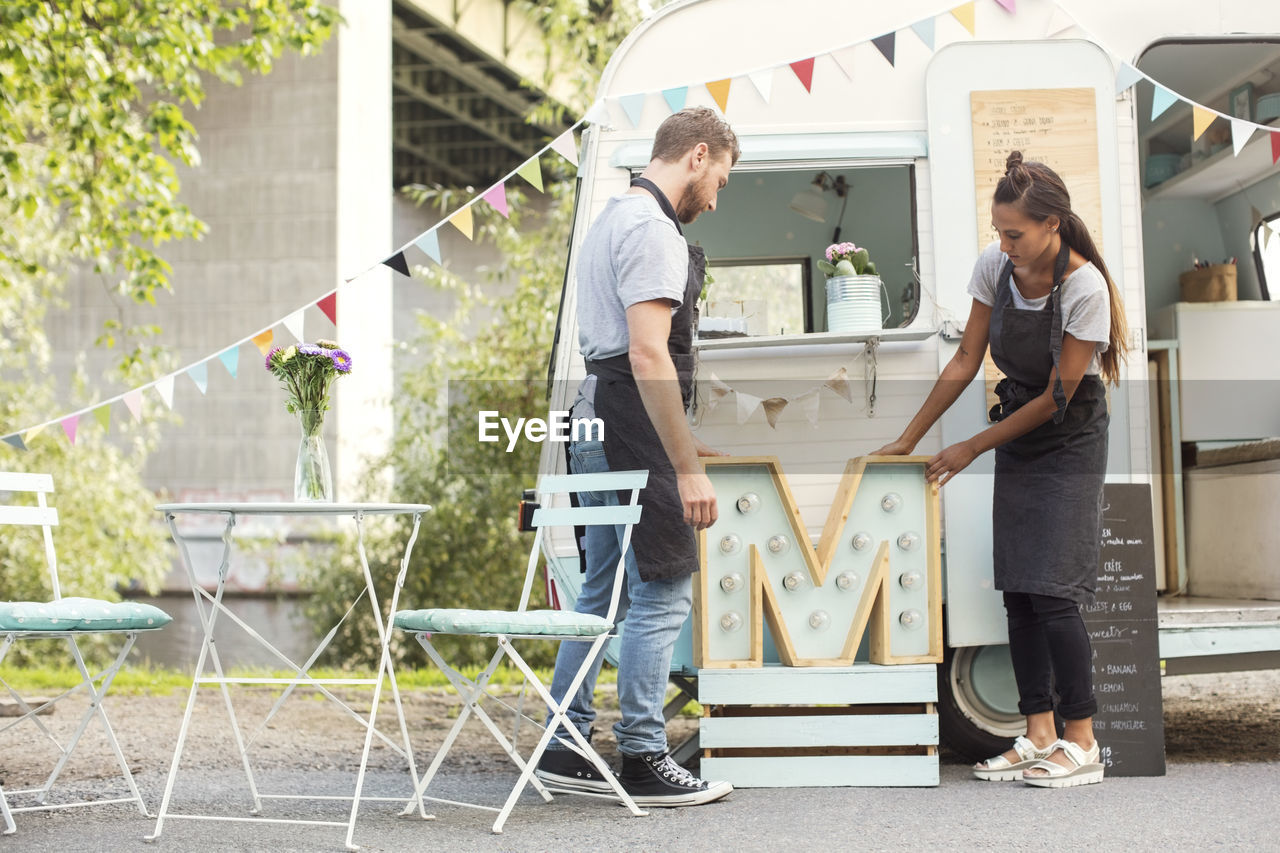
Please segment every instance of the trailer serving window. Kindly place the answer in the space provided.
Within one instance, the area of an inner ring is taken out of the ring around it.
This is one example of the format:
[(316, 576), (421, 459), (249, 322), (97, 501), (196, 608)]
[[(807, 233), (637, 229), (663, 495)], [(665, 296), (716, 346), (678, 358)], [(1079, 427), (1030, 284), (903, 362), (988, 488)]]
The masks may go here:
[(833, 242), (852, 242), (867, 249), (884, 284), (879, 310), (883, 329), (904, 326), (914, 318), (916, 295), (914, 270), (917, 253), (914, 194), (914, 167), (909, 163), (783, 165), (746, 163), (739, 165), (718, 197), (717, 208), (685, 228), (687, 239), (705, 249), (713, 279), (702, 314), (701, 336), (801, 335), (828, 331), (826, 277), (815, 265)]
[(1280, 301), (1280, 211), (1260, 221), (1253, 231), (1251, 242), (1257, 271), (1261, 296), (1263, 300)]

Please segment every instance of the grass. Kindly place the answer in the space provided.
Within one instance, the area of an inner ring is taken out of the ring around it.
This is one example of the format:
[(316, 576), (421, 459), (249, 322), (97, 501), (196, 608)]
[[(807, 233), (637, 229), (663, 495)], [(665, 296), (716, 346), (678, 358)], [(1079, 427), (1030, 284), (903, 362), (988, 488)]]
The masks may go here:
[[(192, 675), (189, 671), (150, 666), (124, 666), (111, 685), (111, 693), (138, 695), (164, 693), (190, 689)], [(0, 679), (21, 693), (30, 695), (57, 693), (77, 685), (81, 679), (73, 666), (1, 666)], [(401, 689), (445, 688), (450, 684), (445, 675), (433, 666), (416, 669), (398, 669), (395, 676)], [(501, 686), (518, 686), (523, 676), (515, 667), (500, 667), (493, 675), (490, 683)], [(284, 670), (233, 668), (227, 673), (233, 677), (289, 677), (293, 674)], [(372, 671), (347, 671), (320, 668), (311, 670), (311, 676), (318, 678), (349, 678), (374, 677)], [(616, 669), (603, 667), (597, 683), (616, 683)], [(551, 681), (551, 670), (535, 670), (545, 684)], [(472, 678), (479, 673), (480, 667), (463, 668), (464, 674)]]

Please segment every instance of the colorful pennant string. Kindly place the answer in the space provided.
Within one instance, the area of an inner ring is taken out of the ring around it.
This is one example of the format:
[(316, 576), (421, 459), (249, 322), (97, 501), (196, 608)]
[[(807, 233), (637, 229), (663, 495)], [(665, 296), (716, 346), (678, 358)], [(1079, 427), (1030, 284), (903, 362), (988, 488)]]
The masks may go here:
[[(647, 96), (653, 92), (611, 96), (594, 102), (584, 117), (495, 184), (389, 256), (345, 280), (349, 283), (381, 265), (407, 276), (410, 272), (405, 251), (412, 244), (437, 263), (443, 263), (438, 229), (446, 220), (469, 240), (475, 239), (471, 205), (481, 198), (506, 218), (511, 208), (505, 183), (516, 174), (540, 192), (544, 192), (540, 155), (552, 149), (577, 169), (579, 162), (575, 131), (584, 123), (607, 124), (609, 117), (606, 100), (616, 100), (634, 127), (640, 125)], [(1268, 134), (1273, 164), (1280, 161), (1280, 130), (1222, 113), (1178, 95), (1127, 62), (1119, 61), (1116, 77), (1117, 96), (1144, 80), (1152, 85), (1152, 121), (1180, 100), (1192, 107), (1194, 140), (1200, 138), (1217, 118), (1229, 119), (1234, 154), (1238, 156), (1257, 131)], [(73, 444), (81, 416), (91, 412), (105, 430), (109, 425), (111, 404), (122, 400), (134, 418), (140, 420), (144, 389), (153, 387), (167, 407), (173, 408), (174, 376), (185, 372), (203, 394), (207, 392), (207, 364), (211, 356), (148, 384), (68, 415), (0, 437), (6, 445), (24, 451), (45, 428), (57, 422)], [(853, 79), (854, 47), (867, 43), (865, 39), (823, 53), (702, 83), (722, 113), (727, 111), (733, 80), (746, 77), (765, 103), (770, 103), (775, 73), (786, 64), (811, 94), (817, 58), (828, 55), (848, 78)], [(297, 340), (304, 340), (305, 308), (316, 305), (335, 327), (337, 323), (337, 294), (335, 290), (215, 354), (233, 378), (237, 375), (240, 345), (252, 342), (265, 357), (274, 343), (274, 326), (283, 325)], [(976, 2), (967, 2), (908, 24), (930, 52), (936, 48), (936, 18), (949, 13), (972, 36), (976, 36)], [(739, 395), (739, 414), (747, 417), (762, 405), (772, 425), (782, 408), (781, 398), (760, 399)], [(869, 40), (883, 58), (896, 68), (896, 30)], [(1053, 36), (1079, 25), (1055, 3), (1045, 34)], [(687, 104), (689, 85), (660, 90), (664, 103), (674, 113)], [(815, 423), (819, 397), (816, 391), (790, 400), (802, 400), (809, 420)], [(836, 374), (824, 386), (851, 401), (847, 380)], [(1017, 14), (1016, 0), (993, 0), (1009, 14)], [(1266, 243), (1273, 229), (1257, 215)], [(721, 382), (720, 396), (732, 392)], [(711, 406), (720, 399), (713, 395)]]

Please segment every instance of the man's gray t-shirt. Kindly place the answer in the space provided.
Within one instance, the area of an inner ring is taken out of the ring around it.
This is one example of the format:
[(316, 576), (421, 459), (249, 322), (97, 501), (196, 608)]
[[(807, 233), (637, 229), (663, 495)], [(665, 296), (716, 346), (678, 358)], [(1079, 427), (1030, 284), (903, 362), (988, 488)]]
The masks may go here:
[[(1108, 284), (1101, 273), (1091, 262), (1085, 264), (1067, 276), (1062, 286), (1060, 307), (1063, 318), (1063, 330), (1078, 340), (1095, 342), (1095, 353), (1085, 374), (1095, 375), (1100, 372), (1099, 355), (1108, 350), (1110, 334), (1110, 309)], [(999, 249), (999, 241), (993, 241), (981, 254), (975, 266), (967, 291), (972, 297), (988, 306), (994, 305), (1000, 272), (1008, 257)], [(1010, 276), (1010, 284), (1013, 307), (1023, 310), (1043, 310), (1049, 297), (1025, 299)]]
[[(640, 302), (662, 299), (671, 302), (673, 314), (683, 301), (688, 278), (688, 251), (686, 241), (650, 194), (626, 194), (612, 197), (592, 225), (579, 250), (577, 266), (577, 311), (580, 351), (587, 360), (600, 360), (629, 352), (629, 334), (625, 310)], [(594, 400), (594, 383), (589, 375), (575, 403), (575, 417), (592, 417), (594, 412), (584, 407)]]

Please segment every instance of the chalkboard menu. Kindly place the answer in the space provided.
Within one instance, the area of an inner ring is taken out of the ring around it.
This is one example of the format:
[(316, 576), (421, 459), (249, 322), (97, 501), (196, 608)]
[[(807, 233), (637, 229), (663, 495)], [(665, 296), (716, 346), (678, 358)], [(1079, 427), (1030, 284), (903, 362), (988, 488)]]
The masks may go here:
[(1099, 710), (1093, 721), (1095, 736), (1102, 748), (1102, 757), (1108, 776), (1149, 776), (1165, 774), (1163, 719), (1158, 645), (1154, 543), (1150, 487), (1146, 484), (1107, 484), (1104, 489), (1104, 503), (1096, 603), (1084, 607), (1084, 618), (1093, 649), (1093, 683)]

